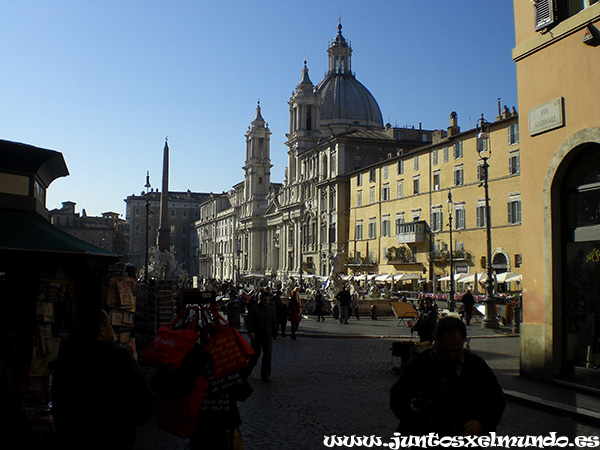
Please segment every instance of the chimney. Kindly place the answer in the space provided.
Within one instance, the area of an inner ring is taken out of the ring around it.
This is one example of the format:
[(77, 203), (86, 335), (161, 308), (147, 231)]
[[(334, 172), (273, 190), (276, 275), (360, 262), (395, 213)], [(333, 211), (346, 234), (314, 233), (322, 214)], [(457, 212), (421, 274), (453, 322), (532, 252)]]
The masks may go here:
[(505, 105), (504, 105), (502, 113), (502, 118), (505, 119), (510, 117), (510, 112), (507, 106)]
[(497, 116), (496, 121), (498, 121), (502, 119), (501, 104), (501, 100), (502, 99), (498, 98), (497, 105)]
[(453, 111), (450, 115), (450, 125), (447, 129), (447, 133), (448, 137), (455, 135), (459, 133), (460, 133), (460, 128), (458, 125), (458, 117), (457, 113)]

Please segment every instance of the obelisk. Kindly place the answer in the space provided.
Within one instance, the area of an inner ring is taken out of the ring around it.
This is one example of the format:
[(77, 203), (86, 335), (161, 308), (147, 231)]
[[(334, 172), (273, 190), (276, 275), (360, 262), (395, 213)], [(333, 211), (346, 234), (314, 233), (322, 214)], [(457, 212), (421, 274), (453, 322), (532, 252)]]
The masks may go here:
[(160, 222), (158, 231), (157, 242), (158, 248), (160, 252), (167, 251), (170, 249), (170, 232), (169, 219), (168, 196), (169, 190), (168, 186), (169, 170), (169, 156), (168, 137), (165, 141), (163, 164), (162, 186), (160, 210)]

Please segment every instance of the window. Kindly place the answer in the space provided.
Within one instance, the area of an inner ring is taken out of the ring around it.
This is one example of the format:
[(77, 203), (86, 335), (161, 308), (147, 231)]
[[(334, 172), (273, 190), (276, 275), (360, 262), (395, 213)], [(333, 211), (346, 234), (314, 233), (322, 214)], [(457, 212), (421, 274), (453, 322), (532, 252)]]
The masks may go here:
[(135, 216), (139, 217), (140, 215), (140, 209), (141, 208), (137, 207), (135, 209)]
[(370, 204), (376, 203), (375, 202), (375, 189), (376, 188), (372, 187), (370, 189)]
[(434, 149), (432, 152), (432, 164), (434, 165), (438, 165), (438, 149)]
[(362, 186), (362, 173), (358, 173), (357, 176), (357, 186)]
[(511, 152), (509, 156), (509, 174), (514, 175), (519, 174), (520, 172), (520, 155), (519, 151), (514, 151), (516, 152)]
[(459, 159), (463, 157), (463, 142), (461, 141), (456, 141), (454, 144), (453, 149), (453, 153), (454, 159)]
[(383, 169), (383, 177), (384, 179), (388, 179), (388, 166), (384, 166)]
[(520, 195), (509, 196), (508, 209), (508, 224), (521, 224), (521, 202)]
[(172, 218), (176, 217), (176, 213), (175, 209), (171, 209), (170, 212), (171, 217), (174, 217)]
[(415, 171), (419, 170), (419, 156), (417, 155), (415, 155), (414, 160), (414, 169)]
[(373, 239), (376, 238), (376, 223), (374, 219), (371, 219), (369, 223), (369, 239)]
[(357, 191), (357, 195), (356, 202), (357, 206), (362, 206), (362, 191)]
[(534, 3), (535, 25), (535, 30), (537, 31), (542, 30), (558, 20), (558, 13), (560, 13), (561, 18), (567, 18), (576, 14), (584, 9), (589, 7), (598, 2), (598, 0), (536, 0)]
[(355, 235), (356, 233), (355, 239), (358, 240), (362, 240), (363, 238), (363, 225), (362, 221), (356, 223), (356, 230)]
[(449, 149), (448, 147), (444, 147), (443, 150), (443, 162), (446, 163), (449, 161)]
[(415, 195), (419, 194), (420, 189), (419, 182), (419, 177), (415, 177), (414, 179), (413, 177), (413, 194)]
[(383, 201), (387, 201), (390, 200), (390, 189), (389, 184), (387, 184), (383, 186), (382, 193), (382, 199)]
[(389, 237), (391, 233), (391, 224), (390, 217), (388, 214), (387, 216), (383, 216), (381, 230), (382, 236)]
[(403, 160), (399, 160), (397, 163), (397, 174), (400, 175), (404, 174), (404, 162)]
[(412, 214), (412, 218), (413, 222), (415, 221), (419, 221), (420, 219), (421, 211), (420, 207), (419, 209), (415, 209), (411, 210)]
[(405, 223), (404, 212), (396, 213), (395, 226), (396, 235), (400, 235), (401, 233), (401, 225)]
[(436, 191), (440, 189), (440, 172), (438, 171), (433, 173), (433, 190)]
[(369, 181), (372, 182), (376, 182), (376, 170), (374, 169), (370, 169), (369, 174)]
[(478, 163), (477, 170), (477, 181), (483, 181), (484, 175), (483, 161), (479, 161)]
[(518, 123), (516, 123), (508, 126), (508, 141), (509, 145), (511, 145), (519, 143), (519, 130)]
[(402, 198), (403, 196), (403, 181), (399, 181), (397, 184), (397, 198)]
[(434, 207), (436, 208), (432, 208), (431, 219), (431, 231), (435, 231), (433, 232), (440, 231), (442, 228), (442, 211), (440, 207)]
[(462, 165), (458, 166), (456, 166), (454, 172), (454, 184), (455, 186), (459, 186), (464, 184), (464, 170)]
[(481, 228), (486, 226), (485, 217), (485, 204), (481, 204), (481, 202), (480, 202), (476, 210), (476, 226)]
[(488, 139), (481, 139), (477, 138), (476, 140), (477, 150), (479, 152), (486, 152), (488, 147)]
[(465, 210), (463, 205), (459, 206), (455, 205), (455, 219), (454, 223), (455, 229), (464, 229), (466, 228), (465, 217)]

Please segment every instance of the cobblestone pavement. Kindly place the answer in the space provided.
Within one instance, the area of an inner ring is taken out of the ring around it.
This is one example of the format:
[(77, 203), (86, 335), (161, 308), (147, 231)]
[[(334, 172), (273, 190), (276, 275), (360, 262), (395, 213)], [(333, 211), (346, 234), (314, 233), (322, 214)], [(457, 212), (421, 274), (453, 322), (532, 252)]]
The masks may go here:
[[(250, 381), (255, 390), (247, 401), (239, 404), (243, 423), (241, 429), (246, 450), (324, 449), (323, 441), (324, 435), (375, 435), (386, 439), (392, 436), (398, 423), (389, 408), (389, 389), (399, 376), (391, 370), (391, 338), (370, 339), (300, 337), (295, 341), (286, 338), (275, 343), (273, 362), (273, 383), (264, 383), (258, 377), (258, 367)], [(529, 407), (509, 402), (497, 434), (510, 435), (545, 435), (553, 430), (561, 436), (591, 435), (600, 436), (600, 429)], [(497, 373), (516, 373), (518, 369), (519, 337), (504, 337), (501, 333), (488, 331), (489, 338), (475, 338), (470, 341), (472, 350), (483, 356)], [(177, 438), (157, 429), (152, 422), (138, 431), (137, 450), (182, 450), (187, 448), (187, 441)], [(334, 324), (347, 332), (359, 332), (358, 321), (348, 325)], [(324, 324), (311, 324), (306, 319), (301, 326), (308, 335), (314, 327)], [(375, 330), (373, 321), (364, 321), (365, 335), (366, 329)], [(382, 324), (381, 335), (391, 334), (389, 322), (385, 332)], [(393, 332), (406, 333), (406, 329), (392, 328)], [(475, 385), (472, 393), (465, 395), (478, 395)]]

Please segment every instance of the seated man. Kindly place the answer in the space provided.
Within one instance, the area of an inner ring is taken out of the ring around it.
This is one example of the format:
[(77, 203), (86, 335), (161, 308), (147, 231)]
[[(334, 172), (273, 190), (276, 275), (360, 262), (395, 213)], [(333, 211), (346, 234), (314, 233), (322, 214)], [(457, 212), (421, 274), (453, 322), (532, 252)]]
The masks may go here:
[(433, 341), (433, 337), (438, 316), (437, 306), (433, 304), (433, 299), (427, 296), (424, 300), (424, 306), (415, 325), (411, 328), (411, 332), (416, 332), (419, 334), (420, 342), (429, 342)]
[(456, 317), (445, 317), (439, 320), (435, 331), (433, 348), (423, 353), (407, 364), (399, 380), (391, 387), (390, 403), (391, 409), (400, 421), (398, 431), (405, 435), (425, 435), (431, 432), (437, 433), (441, 436), (486, 434), (495, 430), (501, 419), (505, 404), (503, 392), (492, 371), (483, 359), (464, 349), (466, 338), (466, 325)]

